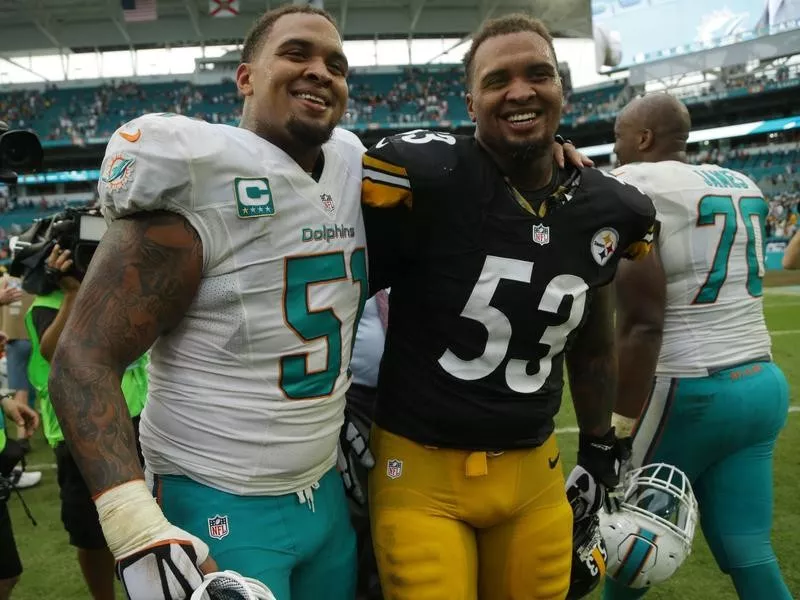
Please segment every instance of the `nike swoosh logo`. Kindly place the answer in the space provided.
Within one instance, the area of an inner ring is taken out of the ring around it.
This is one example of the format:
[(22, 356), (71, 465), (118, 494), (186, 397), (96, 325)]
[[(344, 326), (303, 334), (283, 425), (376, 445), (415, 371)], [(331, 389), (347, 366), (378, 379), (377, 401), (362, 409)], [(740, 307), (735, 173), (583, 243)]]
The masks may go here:
[(548, 463), (550, 468), (553, 469), (556, 467), (560, 458), (560, 450), (559, 452), (555, 458), (548, 458)]
[(124, 139), (132, 143), (136, 142), (140, 139), (141, 135), (141, 130), (137, 129), (135, 133), (127, 133), (120, 130), (119, 135)]

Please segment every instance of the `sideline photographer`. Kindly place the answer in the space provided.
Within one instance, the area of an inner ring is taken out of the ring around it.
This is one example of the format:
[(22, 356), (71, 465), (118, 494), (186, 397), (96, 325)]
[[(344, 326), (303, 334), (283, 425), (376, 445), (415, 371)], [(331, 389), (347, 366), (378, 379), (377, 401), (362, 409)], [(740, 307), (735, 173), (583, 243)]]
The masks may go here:
[[(14, 258), (27, 263), (27, 272), (23, 278), (23, 288), (37, 293), (25, 317), (25, 324), (33, 347), (27, 373), (41, 403), (42, 420), (45, 436), (55, 453), (61, 504), (61, 517), (71, 545), (77, 548), (78, 561), (92, 598), (96, 600), (114, 600), (115, 561), (106, 544), (95, 507), (83, 478), (67, 447), (50, 399), (47, 384), (51, 360), (64, 327), (74, 306), (81, 282), (104, 228), (103, 220), (91, 209), (78, 210), (69, 209), (55, 216), (49, 224), (43, 240), (36, 240), (36, 234), (19, 236), (30, 240), (25, 250)], [(146, 354), (128, 367), (122, 379), (122, 389), (138, 436), (138, 420), (147, 396)], [(34, 224), (34, 232), (42, 230)], [(41, 260), (49, 248), (46, 260)]]
[[(8, 396), (1, 399), (3, 409), (0, 413), (0, 600), (7, 600), (22, 571), (22, 567), (13, 535), (7, 502), (16, 477), (14, 469), (23, 460), (24, 450), (16, 440), (9, 439), (6, 434), (3, 412), (23, 430), (23, 438), (29, 438), (39, 423), (39, 415), (26, 404)], [(11, 131), (5, 122), (0, 121), (0, 182), (15, 186), (18, 179), (17, 172), (32, 171), (41, 167), (43, 159), (43, 150), (37, 136), (33, 132), (19, 130)], [(0, 291), (0, 304), (19, 300), (17, 291), (8, 288), (6, 283)]]
[(0, 401), (2, 408), (0, 412), (0, 558), (0, 600), (7, 600), (22, 571), (22, 567), (14, 537), (7, 503), (12, 489), (13, 470), (23, 459), (24, 451), (16, 440), (8, 439), (5, 432), (4, 413), (10, 422), (16, 423), (26, 436), (30, 436), (39, 425), (39, 415), (26, 404), (18, 401), (12, 396), (4, 396)]

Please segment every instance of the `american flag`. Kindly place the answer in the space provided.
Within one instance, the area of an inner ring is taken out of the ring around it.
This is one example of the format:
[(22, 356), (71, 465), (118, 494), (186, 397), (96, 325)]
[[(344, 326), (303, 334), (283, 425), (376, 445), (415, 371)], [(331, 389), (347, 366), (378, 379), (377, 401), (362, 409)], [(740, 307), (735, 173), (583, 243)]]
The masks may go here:
[(156, 0), (121, 0), (123, 11), (123, 17), (125, 22), (143, 22), (157, 20)]

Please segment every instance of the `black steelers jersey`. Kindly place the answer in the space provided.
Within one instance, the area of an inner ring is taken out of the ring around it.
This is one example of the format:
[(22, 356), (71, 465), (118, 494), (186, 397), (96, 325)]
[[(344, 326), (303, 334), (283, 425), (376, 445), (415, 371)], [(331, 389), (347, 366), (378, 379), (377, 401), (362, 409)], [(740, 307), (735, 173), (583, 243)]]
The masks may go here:
[(474, 138), (419, 130), (383, 139), (364, 155), (362, 195), (372, 292), (391, 287), (387, 341), (381, 364), (375, 421), (383, 428), (425, 445), (476, 450), (496, 450), (538, 446), (551, 435), (562, 397), (564, 348), (585, 319), (592, 290), (612, 281), (619, 259), (644, 257), (651, 247), (655, 210), (650, 199), (634, 187), (596, 169), (582, 169), (547, 202), (547, 211), (542, 218), (524, 209), (518, 197), (492, 159)]

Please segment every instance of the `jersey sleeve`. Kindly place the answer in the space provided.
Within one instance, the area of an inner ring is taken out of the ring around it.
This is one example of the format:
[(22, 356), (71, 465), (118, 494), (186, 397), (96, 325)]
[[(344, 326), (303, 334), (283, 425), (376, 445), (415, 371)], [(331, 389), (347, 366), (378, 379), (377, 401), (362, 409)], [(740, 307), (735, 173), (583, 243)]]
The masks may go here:
[(395, 146), (398, 142), (393, 138), (384, 138), (363, 155), (362, 188), (362, 206), (366, 232), (371, 294), (392, 286), (394, 279), (401, 270), (407, 267), (413, 253), (413, 198), (411, 181), (402, 156)]
[(184, 139), (183, 117), (151, 114), (133, 120), (120, 127), (110, 138), (103, 161), (98, 188), (101, 209), (107, 220), (113, 220), (138, 212), (158, 210), (169, 210), (185, 214), (191, 210), (192, 194), (191, 162)]
[(622, 252), (623, 257), (632, 260), (641, 260), (651, 251), (657, 226), (655, 207), (650, 197), (637, 185), (635, 180), (626, 179), (618, 174), (618, 170), (611, 172), (612, 176), (622, 185), (617, 185), (617, 193), (631, 215), (632, 223), (629, 239)]

